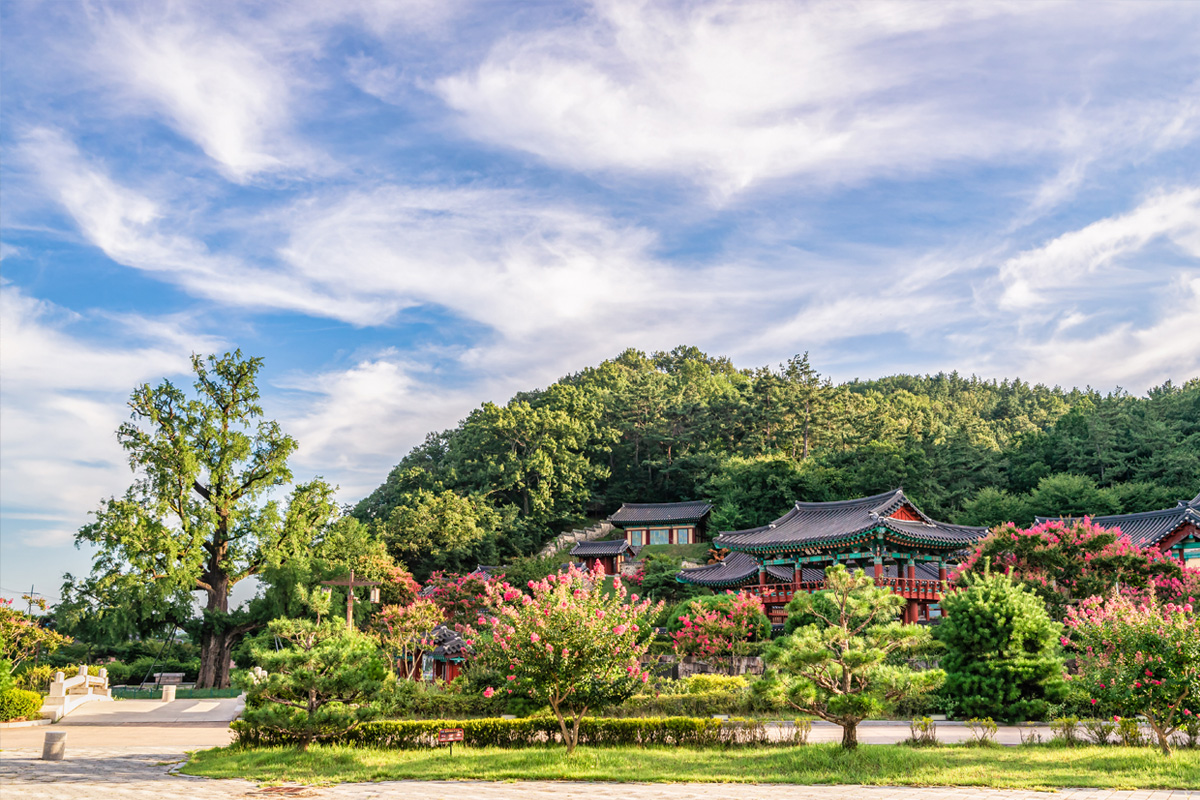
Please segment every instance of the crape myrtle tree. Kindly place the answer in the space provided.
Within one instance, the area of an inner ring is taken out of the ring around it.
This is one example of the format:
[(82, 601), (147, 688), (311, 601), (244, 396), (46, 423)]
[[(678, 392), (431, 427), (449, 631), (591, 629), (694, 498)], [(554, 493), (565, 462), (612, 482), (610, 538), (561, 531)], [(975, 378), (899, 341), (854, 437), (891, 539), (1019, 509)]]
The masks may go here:
[(1178, 562), (1156, 549), (1139, 547), (1118, 530), (1101, 528), (1085, 517), (1081, 519), (1047, 521), (1024, 529), (1010, 524), (997, 527), (978, 543), (956, 572), (956, 580), (970, 572), (982, 572), (989, 563), (991, 570), (1009, 573), (1040, 596), (1055, 619), (1063, 619), (1068, 608), (1088, 597), (1107, 594), (1117, 585), (1140, 590), (1149, 588), (1161, 580), (1180, 577), (1181, 568)]
[(933, 635), (947, 647), (940, 663), (946, 674), (943, 694), (952, 698), (958, 717), (989, 717), (1011, 721), (1045, 719), (1050, 703), (1061, 701), (1064, 692), (1063, 665), (1058, 651), (1062, 625), (1051, 620), (1041, 599), (1009, 575), (986, 572), (964, 576), (961, 587), (944, 595), (941, 605), (946, 615)]
[(201, 644), (201, 664), (197, 681), (199, 687), (228, 687), (231, 650), (237, 639), (257, 623), (229, 611), (229, 594), (237, 583), (260, 572), (269, 563), (305, 549), (336, 513), (332, 488), (319, 479), (295, 486), (285, 509), (266, 497), (269, 491), (292, 481), (287, 461), (298, 445), (276, 422), (263, 419), (256, 379), (263, 359), (243, 357), (240, 350), (218, 357), (193, 355), (194, 397), (169, 382), (138, 387), (129, 400), (132, 416), (116, 433), (138, 478), (122, 497), (105, 500), (75, 540), (98, 548), (89, 585), (106, 587), (109, 604), (119, 604), (122, 586), (140, 585), (145, 602), (169, 602), (183, 592), (203, 592), (203, 615), (193, 631)]
[[(490, 625), (490, 635), (473, 636), (485, 663), (507, 667), (505, 693), (522, 693), (549, 705), (559, 723), (568, 754), (573, 752), (578, 742), (580, 720), (587, 711), (623, 702), (649, 677), (638, 661), (650, 646), (649, 622), (662, 608), (629, 593), (619, 577), (613, 577), (611, 590), (606, 589), (603, 571), (584, 572), (572, 565), (566, 573), (551, 575), (541, 581), (529, 581), (527, 594), (497, 582), (488, 584), (486, 606), (496, 610), (494, 618), (479, 617), (479, 626)], [(484, 694), (489, 698), (498, 690), (488, 686)]]
[(383, 606), (373, 619), (373, 628), (383, 648), (392, 658), (400, 677), (407, 680), (417, 680), (421, 675), (423, 654), (431, 648), (430, 633), (443, 622), (444, 614), (443, 609), (433, 601), (425, 598), (418, 597), (406, 605), (395, 604)]
[(1115, 594), (1107, 598), (1091, 597), (1068, 611), (1066, 624), (1071, 636), (1062, 640), (1076, 652), (1078, 673), (1073, 679), (1081, 682), (1089, 693), (1093, 709), (1118, 718), (1143, 716), (1153, 730), (1164, 755), (1171, 755), (1171, 734), (1200, 715), (1200, 618), (1196, 614), (1195, 597), (1182, 598), (1183, 602), (1160, 602), (1150, 595)]
[(878, 587), (860, 569), (851, 574), (842, 564), (826, 568), (825, 590), (811, 594), (797, 594), (787, 606), (791, 614), (815, 620), (776, 642), (765, 656), (780, 682), (783, 699), (794, 708), (843, 727), (842, 747), (849, 749), (857, 748), (857, 726), (861, 721), (884, 710), (888, 703), (933, 691), (941, 685), (945, 674), (940, 670), (917, 670), (887, 662), (890, 655), (918, 652), (928, 646), (932, 636), (925, 626), (899, 624), (897, 617), (906, 600), (888, 589)]
[(684, 612), (671, 622), (670, 628), (680, 627), (671, 633), (674, 649), (679, 656), (693, 656), (712, 661), (725, 660), (732, 675), (735, 657), (753, 655), (759, 647), (756, 643), (769, 637), (770, 623), (764, 612), (762, 600), (756, 595), (744, 591), (737, 594), (716, 595), (691, 601), (686, 604)]

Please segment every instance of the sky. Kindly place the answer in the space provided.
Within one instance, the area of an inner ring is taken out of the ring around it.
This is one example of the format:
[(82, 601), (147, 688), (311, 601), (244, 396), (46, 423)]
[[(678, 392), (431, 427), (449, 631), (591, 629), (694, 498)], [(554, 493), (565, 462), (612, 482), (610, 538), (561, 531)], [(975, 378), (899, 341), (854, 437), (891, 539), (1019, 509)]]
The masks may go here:
[(450, 427), (481, 403), (540, 386), (632, 347), (651, 352), (690, 343), (746, 367), (777, 364), (801, 351), (834, 380), (942, 371), (1134, 392), (1200, 375), (1200, 3), (1114, 2), (526, 2), (419, 0), (137, 2), (0, 0), (0, 592), (58, 595), (64, 572), (87, 573), (91, 559), (72, 539), (102, 499), (123, 492), (133, 479), (115, 436), (134, 386), (167, 378), (188, 385), (190, 356), (234, 349), (263, 358), (263, 409), (301, 443), (292, 467), (298, 480), (322, 474), (348, 503), (365, 496), (425, 433)]

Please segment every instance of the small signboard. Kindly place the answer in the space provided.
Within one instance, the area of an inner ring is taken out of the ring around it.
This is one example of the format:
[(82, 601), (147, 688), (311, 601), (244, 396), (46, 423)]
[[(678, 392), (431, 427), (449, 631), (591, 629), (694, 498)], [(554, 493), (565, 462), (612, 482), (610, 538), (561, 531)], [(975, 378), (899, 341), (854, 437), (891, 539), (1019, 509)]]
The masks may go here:
[(446, 743), (449, 745), (449, 755), (453, 756), (453, 742), (464, 742), (464, 731), (460, 728), (454, 728), (452, 729), (440, 729), (438, 735), (438, 740), (439, 744)]

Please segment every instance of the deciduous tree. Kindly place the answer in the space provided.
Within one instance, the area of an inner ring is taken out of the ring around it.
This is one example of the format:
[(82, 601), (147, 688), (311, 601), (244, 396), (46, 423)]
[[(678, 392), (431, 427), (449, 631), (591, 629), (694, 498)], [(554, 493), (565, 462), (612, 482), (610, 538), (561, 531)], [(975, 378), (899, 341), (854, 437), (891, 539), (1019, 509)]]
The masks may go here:
[[(237, 638), (256, 623), (229, 614), (229, 594), (237, 583), (260, 572), (272, 558), (304, 549), (336, 512), (330, 487), (319, 479), (296, 486), (285, 509), (266, 497), (270, 491), (292, 481), (287, 461), (298, 445), (276, 422), (263, 419), (256, 380), (263, 361), (234, 352), (219, 356), (193, 356), (194, 397), (165, 380), (155, 388), (147, 384), (136, 389), (129, 402), (132, 420), (119, 427), (118, 437), (138, 478), (123, 497), (106, 500), (94, 514), (94, 521), (80, 530), (75, 541), (98, 548), (90, 581), (112, 589), (135, 582), (144, 588), (151, 602), (164, 602), (182, 592), (198, 591), (204, 594), (203, 616), (197, 631), (202, 650), (198, 687), (228, 686), (230, 652)], [(110, 591), (108, 602), (120, 602), (119, 595)]]

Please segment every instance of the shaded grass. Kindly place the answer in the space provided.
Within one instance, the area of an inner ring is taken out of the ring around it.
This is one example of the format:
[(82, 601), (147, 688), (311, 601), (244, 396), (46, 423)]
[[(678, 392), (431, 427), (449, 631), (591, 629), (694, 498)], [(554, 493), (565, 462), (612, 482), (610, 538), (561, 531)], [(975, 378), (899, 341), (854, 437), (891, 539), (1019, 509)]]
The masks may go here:
[(1031, 789), (1082, 787), (1127, 789), (1200, 788), (1200, 751), (1179, 751), (1167, 759), (1152, 748), (1083, 747), (974, 748), (954, 745), (925, 749), (880, 745), (861, 745), (856, 752), (845, 753), (836, 743), (791, 748), (777, 747), (720, 750), (670, 747), (615, 747), (581, 748), (569, 758), (562, 747), (516, 749), (455, 747), (453, 758), (446, 749), (402, 751), (340, 746), (314, 746), (305, 754), (291, 748), (248, 749), (234, 746), (196, 752), (183, 770), (186, 774), (219, 778), (241, 778), (266, 783), (291, 782), (310, 784), (396, 780), (563, 780), (574, 781), (840, 784), (993, 787)]

